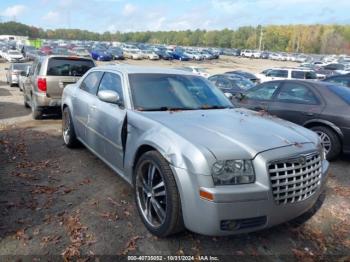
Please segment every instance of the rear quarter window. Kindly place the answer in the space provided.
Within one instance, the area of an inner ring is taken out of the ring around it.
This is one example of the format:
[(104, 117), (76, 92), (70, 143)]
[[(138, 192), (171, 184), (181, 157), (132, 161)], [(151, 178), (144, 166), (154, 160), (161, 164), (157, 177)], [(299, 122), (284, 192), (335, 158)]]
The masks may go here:
[(47, 75), (50, 76), (81, 76), (85, 74), (88, 70), (95, 66), (92, 60), (87, 59), (57, 58), (50, 58), (48, 62)]

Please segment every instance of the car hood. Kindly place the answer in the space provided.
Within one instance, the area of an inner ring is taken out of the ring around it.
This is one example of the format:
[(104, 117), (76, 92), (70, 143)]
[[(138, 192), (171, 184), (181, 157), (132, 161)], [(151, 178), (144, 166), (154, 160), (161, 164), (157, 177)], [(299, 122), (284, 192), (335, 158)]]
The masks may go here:
[(142, 112), (143, 115), (163, 125), (184, 138), (192, 144), (203, 147), (210, 151), (217, 159), (240, 158), (253, 158), (261, 152), (277, 148), (289, 146), (303, 147), (304, 143), (318, 143), (317, 135), (310, 131), (302, 127), (278, 118), (245, 109), (224, 109), (222, 110), (202, 110), (188, 111), (166, 112)]

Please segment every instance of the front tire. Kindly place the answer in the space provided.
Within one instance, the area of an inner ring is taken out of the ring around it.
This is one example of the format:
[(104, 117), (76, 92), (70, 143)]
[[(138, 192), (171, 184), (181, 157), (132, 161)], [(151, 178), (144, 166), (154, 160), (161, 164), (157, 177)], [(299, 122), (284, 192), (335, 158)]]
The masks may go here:
[(174, 176), (168, 163), (158, 151), (150, 151), (142, 155), (136, 165), (134, 177), (134, 187), (135, 199), (138, 211), (143, 222), (147, 229), (153, 234), (159, 237), (165, 237), (180, 232), (184, 229), (180, 197)]
[(73, 148), (77, 146), (79, 144), (77, 139), (76, 136), (75, 130), (73, 125), (71, 116), (70, 111), (68, 107), (66, 107), (63, 109), (62, 118), (62, 134), (65, 145), (69, 148)]
[(310, 129), (317, 133), (321, 140), (321, 142), (325, 150), (327, 160), (333, 160), (337, 158), (341, 152), (342, 147), (339, 138), (335, 132), (331, 129), (327, 127), (323, 126), (315, 126)]

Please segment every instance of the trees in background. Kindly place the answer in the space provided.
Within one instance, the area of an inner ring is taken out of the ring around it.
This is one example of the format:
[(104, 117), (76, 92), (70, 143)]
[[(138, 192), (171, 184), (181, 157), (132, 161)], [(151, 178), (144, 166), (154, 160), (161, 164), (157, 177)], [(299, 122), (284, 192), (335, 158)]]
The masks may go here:
[(0, 23), (0, 34), (21, 35), (28, 36), (32, 38), (84, 40), (89, 40), (131, 42), (145, 42), (157, 44), (171, 44), (191, 46), (225, 47), (225, 48), (258, 49), (261, 40), (261, 46), (263, 50), (294, 52), (336, 54), (345, 53), (350, 54), (350, 25), (271, 25), (254, 27), (250, 26), (241, 27), (235, 30), (228, 29), (207, 31), (206, 30), (166, 31), (126, 32), (128, 33), (116, 32), (105, 32), (101, 34), (85, 30), (73, 29), (65, 29), (45, 30), (31, 26), (15, 22), (8, 22), (4, 23)]

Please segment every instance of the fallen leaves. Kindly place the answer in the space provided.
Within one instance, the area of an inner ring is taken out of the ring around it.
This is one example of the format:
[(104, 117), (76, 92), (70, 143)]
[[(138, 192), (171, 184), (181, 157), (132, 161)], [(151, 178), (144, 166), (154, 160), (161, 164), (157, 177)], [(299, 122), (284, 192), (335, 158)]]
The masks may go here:
[(73, 258), (78, 257), (79, 257), (81, 253), (80, 249), (82, 245), (89, 244), (91, 244), (95, 242), (94, 238), (92, 234), (88, 234), (87, 231), (88, 228), (82, 225), (80, 221), (80, 212), (78, 209), (75, 213), (75, 214), (63, 217), (63, 223), (65, 226), (69, 236), (70, 242), (70, 244), (61, 254), (66, 262)]
[(115, 221), (119, 219), (119, 217), (116, 212), (104, 212), (100, 214), (101, 217), (109, 220), (110, 221)]
[(41, 245), (43, 247), (47, 246), (49, 244), (58, 244), (60, 242), (61, 236), (57, 235), (53, 236), (45, 236), (41, 238), (40, 246)]
[(332, 188), (335, 193), (339, 196), (344, 197), (350, 197), (350, 187), (340, 186), (336, 186)]
[(28, 235), (25, 233), (25, 229), (23, 228), (24, 229), (20, 229), (16, 231), (15, 238), (23, 243), (24, 247), (25, 246), (27, 245), (27, 241), (30, 239)]
[(34, 190), (32, 190), (32, 194), (51, 194), (55, 193), (58, 189), (53, 187), (45, 186), (38, 186), (38, 184)]
[(135, 236), (131, 238), (127, 243), (124, 250), (120, 253), (123, 255), (127, 255), (130, 251), (132, 251), (136, 250), (137, 245), (137, 241), (143, 237), (137, 236)]

